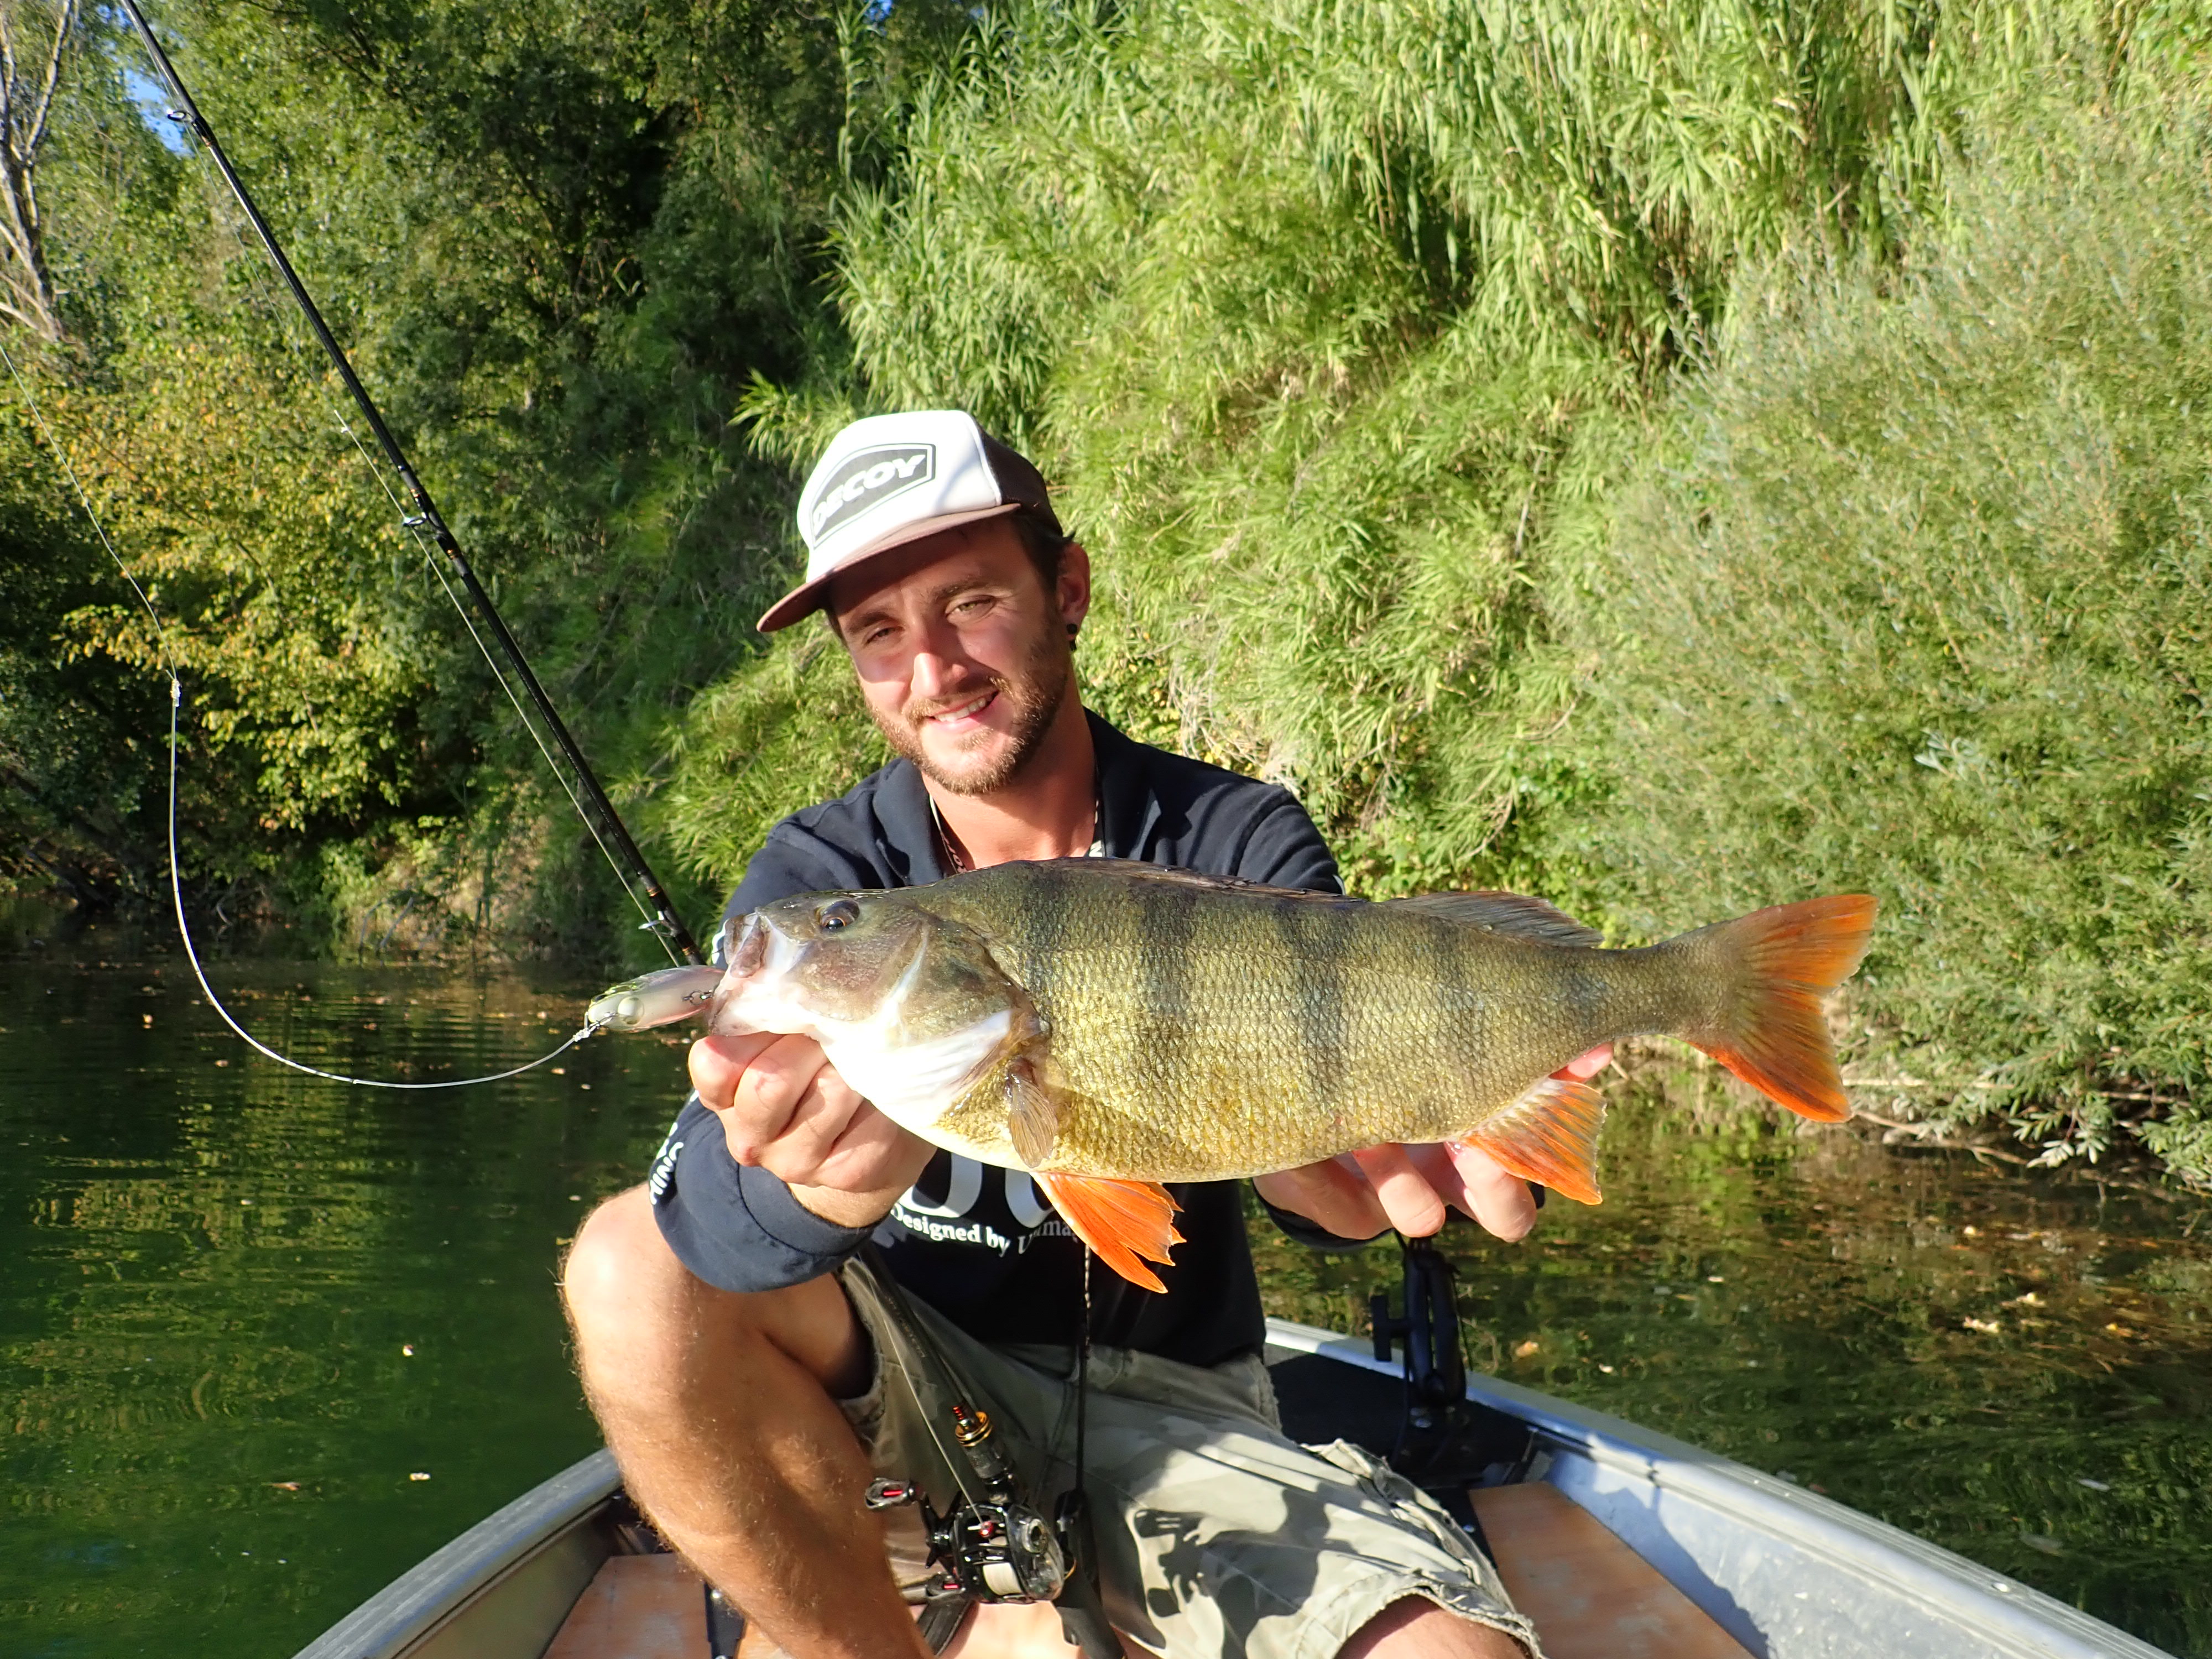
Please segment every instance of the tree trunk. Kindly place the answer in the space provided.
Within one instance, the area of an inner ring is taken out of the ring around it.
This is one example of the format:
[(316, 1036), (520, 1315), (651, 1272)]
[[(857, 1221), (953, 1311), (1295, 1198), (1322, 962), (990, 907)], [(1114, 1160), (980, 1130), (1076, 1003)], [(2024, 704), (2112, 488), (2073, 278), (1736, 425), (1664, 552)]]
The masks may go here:
[[(60, 318), (43, 245), (43, 228), (35, 185), (35, 170), (45, 143), (65, 52), (76, 33), (80, 0), (64, 0), (52, 12), (33, 0), (0, 0), (0, 312), (50, 343), (62, 337)], [(24, 49), (36, 43), (40, 48), (27, 56)]]

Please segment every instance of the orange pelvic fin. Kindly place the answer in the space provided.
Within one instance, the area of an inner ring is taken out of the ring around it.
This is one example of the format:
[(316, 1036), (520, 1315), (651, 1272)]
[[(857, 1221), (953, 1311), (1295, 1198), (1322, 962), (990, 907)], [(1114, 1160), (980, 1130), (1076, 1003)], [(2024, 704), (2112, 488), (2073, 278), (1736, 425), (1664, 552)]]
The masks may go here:
[(1809, 1119), (1831, 1122), (1849, 1117), (1850, 1108), (1820, 1004), (1856, 969), (1868, 949), (1878, 902), (1868, 895), (1840, 895), (1766, 908), (1705, 931), (1710, 939), (1738, 957), (1743, 981), (1733, 1009), (1733, 1030), (1690, 1036), (1689, 1041), (1745, 1081), (1779, 1103)]
[(1596, 1140), (1606, 1108), (1601, 1093), (1584, 1079), (1553, 1076), (1541, 1079), (1507, 1108), (1460, 1139), (1459, 1144), (1483, 1152), (1509, 1172), (1552, 1188), (1577, 1201), (1594, 1205), (1602, 1201), (1595, 1174)]
[(1070, 1227), (1097, 1255), (1123, 1278), (1153, 1291), (1164, 1291), (1164, 1283), (1139, 1258), (1167, 1265), (1170, 1261), (1170, 1248), (1183, 1240), (1170, 1218), (1180, 1207), (1160, 1183), (1035, 1171), (1032, 1177)]

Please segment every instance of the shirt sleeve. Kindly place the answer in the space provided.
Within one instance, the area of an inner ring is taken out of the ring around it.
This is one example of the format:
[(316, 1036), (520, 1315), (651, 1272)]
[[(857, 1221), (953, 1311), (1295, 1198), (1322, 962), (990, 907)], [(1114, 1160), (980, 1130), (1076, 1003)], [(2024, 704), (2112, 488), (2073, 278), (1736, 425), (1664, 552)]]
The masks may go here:
[[(730, 1156), (720, 1120), (694, 1096), (686, 1101), (653, 1163), (648, 1185), (661, 1234), (684, 1267), (706, 1283), (728, 1291), (756, 1291), (785, 1288), (830, 1272), (857, 1250), (870, 1231), (843, 1228), (815, 1215), (799, 1202), (784, 1182), (763, 1169), (740, 1165)], [(751, 860), (725, 912), (726, 920), (782, 897), (839, 884), (834, 874), (779, 825)], [(716, 965), (723, 964), (723, 932), (718, 929), (712, 955)]]
[(1270, 801), (1255, 817), (1237, 858), (1235, 875), (1261, 884), (1335, 893), (1342, 890), (1334, 858), (1306, 811), (1288, 791), (1272, 790)]
[(785, 1288), (830, 1273), (856, 1251), (872, 1230), (842, 1227), (805, 1210), (782, 1181), (759, 1168), (740, 1165), (730, 1156), (720, 1121), (694, 1097), (687, 1100), (654, 1162), (648, 1185), (660, 1231), (684, 1267), (708, 1285), (729, 1291), (762, 1291)]

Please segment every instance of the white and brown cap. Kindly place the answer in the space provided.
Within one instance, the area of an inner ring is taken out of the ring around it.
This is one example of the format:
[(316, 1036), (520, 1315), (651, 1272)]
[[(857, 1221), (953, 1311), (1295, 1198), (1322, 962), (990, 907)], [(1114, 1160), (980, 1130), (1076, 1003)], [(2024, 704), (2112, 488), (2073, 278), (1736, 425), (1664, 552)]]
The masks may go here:
[(1024, 512), (1060, 532), (1042, 477), (1030, 463), (984, 432), (971, 415), (958, 410), (930, 410), (872, 416), (854, 422), (838, 433), (805, 483), (797, 507), (797, 524), (809, 553), (805, 580), (767, 611), (756, 626), (769, 633), (799, 621), (825, 604), (829, 585), (836, 575), (909, 543), (956, 526)]

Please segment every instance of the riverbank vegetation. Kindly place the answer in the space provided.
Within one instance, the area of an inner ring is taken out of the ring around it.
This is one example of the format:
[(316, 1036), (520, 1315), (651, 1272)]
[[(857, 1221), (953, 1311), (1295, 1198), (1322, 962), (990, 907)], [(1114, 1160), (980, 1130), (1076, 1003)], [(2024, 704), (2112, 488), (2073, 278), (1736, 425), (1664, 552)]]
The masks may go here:
[[(503, 3), (453, 0), (361, 14), (198, 4), (164, 12), (192, 76), (456, 522), (697, 915), (781, 813), (842, 786), (879, 757), (826, 638), (751, 641), (749, 618), (797, 559), (783, 510), (811, 447), (848, 415), (905, 404), (963, 404), (1038, 456), (1103, 576), (1080, 654), (1093, 702), (1135, 732), (1291, 783), (1368, 893), (1473, 884), (1533, 888), (1637, 940), (1745, 907), (1845, 886), (1881, 894), (1886, 926), (1845, 1016), (1848, 1065), (1886, 1112), (1955, 1125), (1997, 1116), (2057, 1159), (2137, 1140), (2187, 1176), (2212, 1177), (2200, 1012), (2208, 981), (2207, 418), (2212, 199), (2200, 15), (2185, 6), (1820, 4), (1334, 7), (1315, 0), (875, 10), (707, 4), (572, 23)], [(51, 154), (63, 342), (16, 347), (123, 546), (185, 629), (204, 709), (187, 750), (195, 873), (329, 938), (605, 951), (615, 899), (414, 554), (329, 422), (325, 387), (197, 168), (161, 145), (115, 75), (128, 46), (89, 36)], [(0, 745), (15, 870), (100, 896), (151, 884), (161, 742), (145, 641), (64, 509), (49, 453), (12, 416), (0, 577), (10, 597)]]

